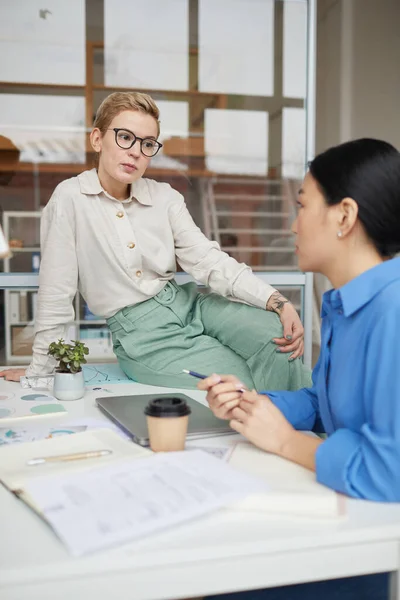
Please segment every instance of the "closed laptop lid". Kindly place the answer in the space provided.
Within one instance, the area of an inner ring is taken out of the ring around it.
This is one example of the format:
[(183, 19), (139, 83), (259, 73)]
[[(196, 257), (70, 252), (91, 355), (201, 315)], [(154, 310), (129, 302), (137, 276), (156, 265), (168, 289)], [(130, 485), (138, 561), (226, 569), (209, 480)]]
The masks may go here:
[(135, 442), (141, 445), (149, 445), (146, 416), (143, 411), (151, 399), (163, 397), (176, 397), (184, 399), (191, 408), (191, 413), (189, 417), (187, 439), (196, 439), (213, 436), (234, 433), (226, 420), (222, 420), (215, 417), (211, 410), (185, 394), (179, 393), (157, 394), (151, 394), (100, 397), (96, 399), (97, 405), (102, 412), (129, 435), (132, 437)]

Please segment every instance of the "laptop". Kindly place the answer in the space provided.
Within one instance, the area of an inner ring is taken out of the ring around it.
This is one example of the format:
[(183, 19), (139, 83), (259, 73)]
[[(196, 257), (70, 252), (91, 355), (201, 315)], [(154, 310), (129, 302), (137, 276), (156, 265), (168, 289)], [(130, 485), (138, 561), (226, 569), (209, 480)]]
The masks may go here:
[(113, 396), (95, 398), (99, 409), (139, 445), (144, 446), (149, 446), (149, 441), (146, 418), (144, 410), (151, 399), (163, 397), (176, 397), (184, 399), (192, 410), (189, 416), (187, 438), (189, 440), (199, 439), (208, 437), (234, 433), (227, 421), (216, 418), (210, 409), (184, 394), (180, 393), (159, 394)]

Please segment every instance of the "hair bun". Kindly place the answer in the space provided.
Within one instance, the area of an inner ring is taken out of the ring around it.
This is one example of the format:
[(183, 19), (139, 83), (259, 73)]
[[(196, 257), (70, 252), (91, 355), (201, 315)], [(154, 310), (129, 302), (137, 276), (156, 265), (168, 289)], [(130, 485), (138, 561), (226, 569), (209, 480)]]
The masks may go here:
[(400, 253), (400, 240), (397, 241), (392, 243), (376, 243), (376, 246), (378, 250), (383, 257), (393, 258), (395, 255)]

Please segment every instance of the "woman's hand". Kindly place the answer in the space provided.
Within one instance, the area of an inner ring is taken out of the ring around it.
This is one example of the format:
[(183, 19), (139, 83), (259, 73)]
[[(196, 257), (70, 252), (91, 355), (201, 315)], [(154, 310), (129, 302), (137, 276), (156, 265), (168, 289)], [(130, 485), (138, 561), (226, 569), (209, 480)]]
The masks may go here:
[(246, 386), (236, 377), (232, 375), (218, 375), (214, 374), (198, 382), (198, 389), (207, 391), (206, 399), (215, 416), (221, 419), (232, 419), (232, 410), (239, 405), (243, 392), (239, 390), (247, 390)]
[(282, 456), (285, 454), (285, 448), (290, 442), (296, 432), (292, 426), (286, 419), (281, 412), (271, 401), (268, 396), (258, 394), (255, 390), (242, 392), (239, 405), (231, 411), (232, 417), (229, 425), (236, 431), (245, 437), (255, 445), (264, 450)]
[(26, 370), (24, 369), (5, 369), (1, 371), (0, 372), (0, 378), (4, 377), (5, 380), (10, 381), (14, 381), (19, 382), (21, 376), (25, 376)]
[(303, 355), (304, 351), (304, 329), (298, 314), (293, 305), (283, 296), (279, 292), (275, 292), (269, 299), (267, 303), (266, 309), (277, 313), (283, 326), (283, 338), (274, 338), (273, 342), (279, 346), (279, 351), (286, 353), (292, 352), (290, 361)]

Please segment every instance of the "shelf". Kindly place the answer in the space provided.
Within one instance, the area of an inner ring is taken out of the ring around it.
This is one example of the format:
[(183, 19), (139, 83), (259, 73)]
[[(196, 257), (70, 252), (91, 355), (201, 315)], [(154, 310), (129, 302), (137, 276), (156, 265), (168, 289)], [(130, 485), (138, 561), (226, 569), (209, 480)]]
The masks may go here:
[[(33, 339), (34, 320), (26, 320), (10, 321), (11, 314), (16, 318), (22, 316), (31, 316), (34, 312), (20, 313), (18, 307), (15, 311), (11, 312), (11, 294), (21, 291), (26, 291), (30, 293), (36, 293), (38, 284), (38, 273), (34, 272), (19, 274), (26, 277), (26, 285), (21, 288), (16, 286), (16, 282), (13, 280), (15, 273), (10, 273), (13, 258), (22, 253), (40, 253), (40, 246), (28, 246), (20, 248), (11, 248), (12, 254), (4, 259), (4, 271), (0, 278), (6, 286), (4, 293), (5, 348), (6, 358), (6, 363), (10, 365), (28, 365), (31, 361), (31, 354), (24, 354), (30, 350)], [(93, 362), (115, 360), (115, 356), (111, 348), (111, 338), (109, 332), (105, 332), (106, 324), (106, 319), (101, 318), (97, 319), (77, 319), (70, 324), (75, 337), (88, 344), (93, 343), (93, 349), (90, 353), (89, 362)], [(33, 219), (34, 224), (41, 215), (41, 211), (4, 211), (3, 220), (5, 233), (9, 236), (11, 220), (24, 219)], [(105, 333), (99, 337), (84, 339), (82, 332), (94, 333), (97, 327)], [(74, 301), (75, 315), (81, 315), (81, 300), (78, 294)], [(28, 307), (28, 311), (34, 311), (32, 302)], [(96, 339), (103, 341), (100, 345), (96, 347)], [(23, 355), (14, 354), (13, 350), (19, 350)], [(13, 336), (18, 336), (18, 347), (14, 345), (17, 338)]]
[[(21, 247), (23, 248), (17, 247), (10, 247), (10, 250), (12, 254), (16, 253), (31, 252), (40, 252), (40, 247)], [(13, 256), (9, 257), (12, 258), (12, 257)]]
[(241, 253), (239, 252), (256, 253), (267, 253), (265, 254), (274, 253), (293, 253), (295, 249), (295, 246), (291, 247), (273, 247), (251, 246), (247, 247), (243, 246), (221, 246), (221, 249), (226, 252), (236, 252)]
[[(91, 163), (28, 163), (26, 162), (15, 165), (14, 170), (18, 172), (25, 172), (32, 173), (36, 171), (43, 173), (53, 173), (73, 175), (82, 173), (83, 171), (92, 169), (95, 165)], [(184, 170), (174, 169), (165, 169), (149, 167), (146, 171), (146, 177), (154, 178), (157, 177), (164, 178), (177, 177), (177, 176), (186, 178), (191, 177), (202, 177), (211, 178), (215, 176), (215, 173), (206, 169), (198, 168), (189, 168)], [(10, 171), (8, 166), (0, 164), (0, 172), (5, 171)]]
[(0, 87), (24, 87), (32, 89), (32, 88), (49, 89), (72, 90), (80, 90), (85, 91), (85, 85), (63, 84), (56, 84), (40, 83), (22, 82), (0, 81)]
[[(112, 351), (109, 355), (102, 354), (100, 355), (96, 355), (91, 353), (87, 358), (87, 364), (89, 365), (94, 362), (111, 362), (116, 363), (115, 357), (116, 359), (115, 355)], [(12, 364), (9, 366), (12, 367), (15, 365), (23, 366), (23, 365), (27, 367), (30, 363), (32, 359), (31, 355), (24, 356), (20, 356), (12, 355)]]

